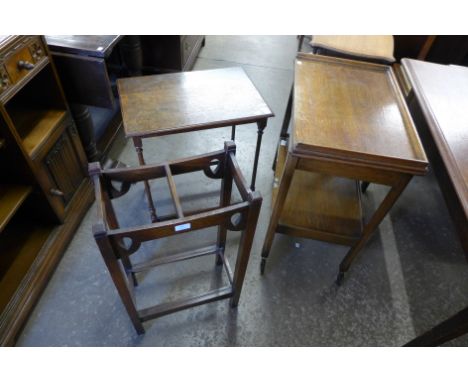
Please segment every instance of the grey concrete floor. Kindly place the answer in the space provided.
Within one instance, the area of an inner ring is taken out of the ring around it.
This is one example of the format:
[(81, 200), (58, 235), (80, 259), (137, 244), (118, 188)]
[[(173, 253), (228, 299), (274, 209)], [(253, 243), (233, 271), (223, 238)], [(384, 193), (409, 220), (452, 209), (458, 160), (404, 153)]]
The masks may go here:
[[(346, 252), (346, 247), (276, 234), (265, 275), (259, 276), (260, 252), (271, 211), (272, 161), (290, 86), (292, 82), (296, 40), (294, 36), (208, 36), (194, 68), (198, 70), (242, 65), (277, 116), (270, 121), (264, 135), (257, 185), (264, 198), (261, 214), (239, 307), (231, 310), (227, 299), (166, 316), (146, 323), (146, 335), (136, 334), (118, 296), (92, 237), (91, 230), (96, 211), (95, 205), (89, 210), (19, 339), (18, 346), (370, 346), (399, 346), (466, 306), (468, 302), (468, 266), (433, 174), (414, 179), (353, 265), (340, 289), (334, 285), (338, 265)], [(137, 295), (140, 307), (198, 292), (227, 282), (225, 278), (213, 270), (213, 259), (205, 258), (158, 268), (142, 276)], [(230, 136), (229, 128), (144, 140), (145, 158), (150, 163), (218, 150)], [(187, 196), (183, 200), (185, 206), (216, 203), (218, 183), (195, 176), (177, 180), (178, 191)], [(144, 245), (139, 257), (215, 242), (215, 230), (204, 230)], [(147, 222), (143, 188), (138, 184), (116, 204), (125, 225)], [(237, 130), (237, 158), (246, 177), (250, 177), (256, 137), (256, 126), (244, 125)], [(131, 144), (122, 138), (114, 146), (112, 155), (130, 165), (137, 165), (137, 159)], [(377, 206), (387, 189), (372, 184), (363, 199), (367, 211)], [(170, 209), (168, 192), (163, 183), (154, 181), (151, 186), (159, 197), (157, 205), (163, 212)], [(238, 235), (231, 235), (228, 242), (231, 252), (236, 247)], [(452, 341), (449, 345), (468, 345), (467, 336)]]

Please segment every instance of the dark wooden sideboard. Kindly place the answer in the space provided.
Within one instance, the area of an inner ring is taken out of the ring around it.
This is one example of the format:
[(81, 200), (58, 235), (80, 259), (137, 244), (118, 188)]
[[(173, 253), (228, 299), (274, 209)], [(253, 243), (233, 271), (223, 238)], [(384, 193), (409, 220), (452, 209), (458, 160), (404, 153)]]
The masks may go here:
[(108, 151), (122, 124), (119, 101), (115, 85), (117, 79), (122, 77), (190, 70), (204, 42), (204, 36), (130, 36), (112, 35), (103, 36), (83, 35), (50, 35), (45, 37), (53, 55), (62, 82), (89, 161), (100, 160)]
[(17, 335), (39, 297), (81, 219), (94, 198), (90, 182), (87, 177), (86, 158), (54, 65), (43, 36), (0, 36), (0, 263), (0, 345), (10, 345), (14, 343)]
[(199, 52), (205, 43), (205, 36), (195, 35), (180, 35), (152, 36), (147, 35), (140, 36), (142, 51), (142, 61), (143, 71), (148, 74), (153, 73), (187, 71), (192, 69)]
[[(112, 89), (116, 78), (127, 71), (119, 50), (115, 47), (123, 40), (122, 36), (111, 35), (101, 36), (56, 35), (45, 37), (51, 50), (60, 77), (62, 81), (67, 99), (70, 103), (71, 108), (87, 157), (89, 161), (99, 160), (109, 149), (121, 125), (120, 108), (118, 102), (118, 98)], [(129, 59), (131, 64), (135, 64), (136, 69), (131, 65), (128, 71), (134, 74), (140, 74), (139, 63)]]

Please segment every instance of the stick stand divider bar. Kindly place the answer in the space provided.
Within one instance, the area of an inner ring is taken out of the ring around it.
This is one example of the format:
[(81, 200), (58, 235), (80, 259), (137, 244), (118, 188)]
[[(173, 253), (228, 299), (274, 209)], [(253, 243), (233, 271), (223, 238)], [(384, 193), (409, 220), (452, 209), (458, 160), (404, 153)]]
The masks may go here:
[(179, 197), (177, 193), (176, 187), (169, 164), (168, 166), (167, 162), (164, 166), (166, 174), (166, 177), (171, 194), (172, 199), (177, 212), (178, 219), (179, 218), (183, 218), (184, 216)]

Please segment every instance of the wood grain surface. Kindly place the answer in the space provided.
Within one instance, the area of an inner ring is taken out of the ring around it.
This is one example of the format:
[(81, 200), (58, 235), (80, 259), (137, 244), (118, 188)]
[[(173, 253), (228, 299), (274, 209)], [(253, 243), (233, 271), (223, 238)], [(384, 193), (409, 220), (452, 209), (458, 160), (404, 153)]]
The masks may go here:
[[(306, 237), (342, 244), (350, 244), (357, 240), (362, 232), (362, 216), (359, 190), (357, 181), (308, 171), (295, 170), (291, 184), (283, 206), (279, 222), (280, 225), (302, 230), (310, 230)], [(279, 145), (278, 160), (275, 173), (275, 181), (281, 178), (287, 153), (287, 146)], [(272, 204), (275, 204), (278, 188), (274, 186), (272, 192)]]
[(402, 64), (414, 92), (414, 101), (411, 109), (417, 119), (418, 126), (422, 138), (427, 150), (440, 187), (449, 210), (457, 228), (465, 253), (468, 257), (468, 124), (466, 116), (466, 111), (468, 107), (468, 69), (464, 67), (451, 65), (449, 66), (407, 59), (403, 59)]
[(375, 59), (392, 63), (396, 60), (393, 55), (394, 45), (393, 35), (313, 35), (310, 44), (313, 47), (334, 51), (338, 53), (355, 56), (357, 59), (360, 58)]
[(263, 99), (242, 68), (235, 67), (219, 69), (118, 79), (118, 86), (121, 102), (124, 126), (126, 136), (153, 136), (253, 122), (273, 116), (272, 112)]
[(365, 162), (368, 167), (392, 169), (413, 174), (424, 174), (427, 169), (427, 159), (391, 67), (387, 66), (308, 54), (299, 54), (296, 62), (293, 133), (293, 151), (309, 153), (308, 155), (322, 156), (354, 162)]
[(448, 166), (451, 177), (457, 181), (457, 189), (466, 209), (468, 216), (468, 122), (466, 114), (468, 107), (468, 69), (460, 66), (449, 66), (413, 60), (403, 59), (403, 65), (409, 75), (415, 93), (423, 107), (423, 111), (429, 123), (429, 127), (440, 152)]

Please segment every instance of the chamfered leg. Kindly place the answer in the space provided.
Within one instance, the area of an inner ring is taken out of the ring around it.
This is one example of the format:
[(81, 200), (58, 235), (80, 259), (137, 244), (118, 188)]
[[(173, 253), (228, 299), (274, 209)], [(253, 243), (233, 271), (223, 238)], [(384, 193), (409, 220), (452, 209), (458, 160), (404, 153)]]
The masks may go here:
[(257, 133), (257, 139), (255, 155), (253, 169), (251, 184), (250, 188), (253, 192), (255, 190), (255, 186), (259, 157), (261, 145), (263, 132), (267, 124), (267, 120), (265, 119), (258, 122), (257, 123), (258, 128)]
[(365, 227), (360, 238), (350, 249), (341, 263), (339, 268), (339, 272), (336, 281), (338, 285), (341, 285), (345, 272), (347, 272), (352, 262), (363, 247), (367, 242), (375, 230), (397, 200), (411, 179), (412, 175), (403, 175), (395, 185), (394, 184)]
[(288, 152), (284, 169), (280, 180), (279, 187), (275, 202), (273, 208), (267, 232), (262, 250), (261, 269), (261, 273), (263, 275), (267, 258), (269, 254), (279, 219), (294, 173), (298, 159)]
[(242, 233), (239, 247), (237, 260), (233, 278), (233, 283), (234, 293), (231, 299), (231, 306), (234, 307), (238, 305), (242, 287), (248, 263), (257, 223), (262, 202), (262, 197), (258, 191), (252, 194), (251, 204), (249, 210), (246, 221), (246, 226)]
[(132, 322), (138, 334), (143, 334), (145, 331), (140, 319), (131, 293), (128, 287), (125, 274), (114, 253), (110, 241), (105, 232), (105, 228), (98, 225), (93, 227), (93, 232), (96, 242), (113, 281)]
[[(106, 191), (104, 194), (104, 201), (106, 209), (105, 208), (107, 220), (110, 228), (115, 229), (120, 228), (116, 214), (111, 201)], [(123, 265), (125, 269), (131, 272), (132, 268), (132, 264), (130, 259), (128, 255), (122, 250), (117, 248), (111, 243), (114, 251), (118, 251)], [(135, 273), (132, 272), (131, 274), (134, 286), (137, 286), (138, 284)]]

